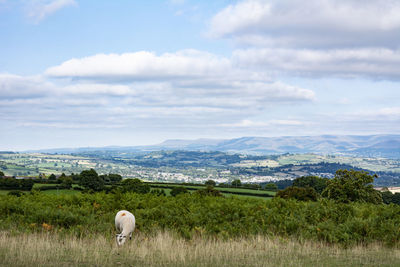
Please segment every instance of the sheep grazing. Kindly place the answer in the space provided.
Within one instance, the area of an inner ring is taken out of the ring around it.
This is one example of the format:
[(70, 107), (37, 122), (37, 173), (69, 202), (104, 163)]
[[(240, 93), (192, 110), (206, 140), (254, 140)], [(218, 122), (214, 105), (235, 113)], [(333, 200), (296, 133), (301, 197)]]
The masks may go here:
[(130, 239), (131, 239), (133, 231), (134, 231), (135, 227), (135, 218), (133, 214), (128, 211), (124, 210), (120, 210), (116, 215), (115, 220), (115, 225), (117, 232), (121, 232), (120, 233), (116, 235), (116, 240), (118, 245), (120, 246), (124, 244), (128, 235)]

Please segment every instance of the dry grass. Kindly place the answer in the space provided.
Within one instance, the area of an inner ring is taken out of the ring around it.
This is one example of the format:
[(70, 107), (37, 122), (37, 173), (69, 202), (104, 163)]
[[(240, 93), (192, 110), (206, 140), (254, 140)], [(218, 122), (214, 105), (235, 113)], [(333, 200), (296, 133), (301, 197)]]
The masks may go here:
[(10, 235), (6, 232), (0, 232), (0, 266), (7, 266), (144, 266), (400, 266), (400, 251), (376, 245), (346, 249), (314, 242), (301, 243), (279, 239), (271, 239), (261, 236), (245, 239), (224, 241), (201, 238), (195, 238), (188, 241), (167, 232), (160, 232), (152, 236), (137, 235), (123, 247), (118, 248), (113, 237), (107, 239), (101, 236), (94, 238), (85, 238), (63, 237), (47, 233)]

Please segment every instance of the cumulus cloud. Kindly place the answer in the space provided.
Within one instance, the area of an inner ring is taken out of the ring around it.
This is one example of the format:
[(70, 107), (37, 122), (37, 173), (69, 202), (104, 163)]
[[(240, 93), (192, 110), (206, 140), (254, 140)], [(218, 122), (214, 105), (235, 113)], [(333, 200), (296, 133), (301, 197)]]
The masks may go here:
[[(144, 51), (124, 54), (96, 55), (84, 58), (69, 60), (57, 66), (49, 68), (46, 72), (47, 76), (55, 78), (68, 78), (79, 82), (64, 89), (70, 92), (89, 93), (89, 92), (128, 95), (135, 95), (135, 105), (145, 102), (158, 105), (209, 106), (250, 107), (256, 107), (275, 102), (292, 102), (311, 101), (315, 99), (314, 92), (308, 89), (292, 86), (279, 82), (272, 82), (264, 73), (256, 71), (248, 71), (233, 65), (231, 59), (221, 57), (208, 53), (195, 50), (186, 50), (159, 55)], [(79, 83), (87, 81), (98, 85)], [(112, 85), (120, 82), (125, 85)]]
[(166, 53), (158, 56), (154, 53), (146, 51), (141, 51), (132, 53), (116, 54), (100, 54), (88, 57), (77, 59), (72, 59), (65, 62), (58, 66), (52, 67), (46, 70), (46, 74), (53, 77), (63, 77), (105, 79), (152, 80), (170, 78), (178, 78), (182, 79), (218, 75), (231, 69), (230, 60), (205, 52), (194, 50), (184, 50), (174, 53)]
[[(308, 89), (272, 81), (262, 73), (243, 70), (233, 65), (230, 59), (194, 50), (186, 50), (175, 53), (165, 54), (159, 56), (149, 52), (141, 52), (117, 55), (100, 55), (67, 61), (46, 71), (46, 76), (38, 78), (36, 85), (29, 80), (23, 84), (23, 90), (19, 94), (28, 95), (24, 92), (40, 92), (36, 101), (29, 103), (30, 113), (27, 117), (25, 109), (16, 109), (15, 105), (24, 105), (11, 90), (18, 88), (15, 81), (3, 90), (5, 98), (1, 102), (0, 113), (14, 112), (15, 117), (20, 117), (19, 125), (45, 125), (59, 127), (59, 121), (66, 121), (66, 126), (94, 123), (101, 126), (101, 121), (107, 120), (109, 125), (124, 125), (128, 127), (134, 124), (143, 124), (143, 120), (157, 121), (159, 127), (173, 127), (203, 125), (225, 121), (234, 116), (238, 119), (281, 105), (310, 102), (315, 100), (314, 92)], [(27, 79), (21, 76), (8, 75), (17, 81)], [(35, 118), (53, 118), (50, 122)], [(79, 118), (79, 121), (70, 122), (71, 118)], [(32, 119), (35, 124), (30, 124)]]
[(247, 0), (227, 7), (213, 17), (210, 24), (210, 35), (219, 38), (232, 38), (239, 42), (254, 45), (268, 45), (298, 47), (310, 47), (371, 46), (398, 47), (400, 28), (400, 2), (396, 1), (378, 0), (359, 1), (355, 0), (310, 0), (306, 1), (296, 0)]
[(400, 75), (397, 71), (400, 67), (400, 15), (400, 1), (372, 0), (365, 1), (351, 0), (311, 0), (307, 1), (293, 0), (246, 0), (229, 6), (217, 13), (212, 19), (210, 23), (209, 35), (215, 38), (226, 38), (234, 41), (238, 47), (233, 56), (239, 65), (261, 69), (272, 72), (282, 72), (296, 75), (321, 76), (357, 77), (362, 76), (377, 79), (398, 79)]

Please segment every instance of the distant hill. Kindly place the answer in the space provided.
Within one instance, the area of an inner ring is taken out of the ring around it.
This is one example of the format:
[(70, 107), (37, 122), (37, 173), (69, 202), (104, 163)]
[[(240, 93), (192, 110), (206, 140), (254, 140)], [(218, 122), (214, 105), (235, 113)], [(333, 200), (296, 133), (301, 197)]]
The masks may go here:
[(181, 140), (168, 140), (160, 144), (147, 146), (118, 147), (118, 146), (95, 148), (55, 149), (42, 150), (29, 152), (56, 153), (78, 153), (86, 151), (113, 151), (113, 150), (134, 152), (170, 150), (209, 151), (233, 152), (238, 153), (266, 155), (268, 154), (299, 153), (345, 154), (349, 155), (375, 157), (400, 158), (400, 135), (368, 135), (364, 136), (360, 135), (322, 135), (320, 136), (293, 136), (271, 137), (245, 137), (225, 140), (213, 139)]
[(170, 149), (193, 150), (216, 151), (244, 153), (259, 154), (305, 153), (312, 153), (335, 154), (339, 153), (352, 155), (377, 157), (400, 158), (400, 135), (379, 135), (359, 136), (345, 135), (347, 136), (325, 135), (319, 136), (293, 136), (271, 137), (245, 137), (227, 140), (173, 140), (174, 147), (170, 146), (172, 141), (168, 140), (156, 146), (150, 146), (147, 148)]

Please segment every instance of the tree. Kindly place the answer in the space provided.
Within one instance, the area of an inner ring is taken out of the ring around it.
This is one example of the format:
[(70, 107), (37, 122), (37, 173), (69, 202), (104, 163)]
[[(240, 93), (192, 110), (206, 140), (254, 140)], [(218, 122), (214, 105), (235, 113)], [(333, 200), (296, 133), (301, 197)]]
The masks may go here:
[(349, 170), (337, 170), (334, 179), (329, 180), (326, 189), (322, 192), (322, 196), (331, 199), (344, 203), (355, 202), (364, 202), (378, 204), (382, 203), (382, 197), (380, 192), (374, 189), (372, 184), (377, 175), (369, 175), (368, 172), (363, 171)]
[(91, 170), (85, 170), (80, 173), (79, 178), (79, 185), (83, 186), (86, 189), (91, 189), (95, 191), (99, 191), (103, 189), (104, 187), (104, 182), (102, 178), (98, 176), (97, 172), (93, 169), (89, 169)]
[(52, 174), (47, 178), (50, 180), (56, 180), (57, 179), (55, 175), (53, 174)]
[(139, 179), (135, 178), (136, 179), (127, 179), (123, 180), (122, 184), (122, 188), (124, 192), (128, 192), (141, 193), (143, 194), (151, 192), (150, 191), (150, 187), (149, 185), (144, 183)]
[(276, 197), (287, 199), (291, 198), (302, 201), (315, 201), (318, 199), (318, 195), (314, 188), (308, 187), (302, 187), (290, 186), (283, 190), (278, 191), (276, 195)]
[(216, 182), (213, 180), (207, 180), (205, 183), (205, 185), (214, 186), (212, 187), (216, 186)]
[(0, 178), (4, 177), (5, 176), (3, 172), (1, 170), (0, 172)]
[(108, 176), (109, 183), (110, 181), (113, 184), (118, 183), (122, 180), (122, 176), (118, 174), (111, 174), (111, 172)]
[(302, 187), (309, 187), (314, 188), (320, 195), (326, 187), (329, 180), (328, 178), (323, 178), (316, 176), (301, 176), (303, 177), (296, 178), (293, 182), (293, 186)]
[(58, 183), (62, 184), (60, 185), (68, 189), (72, 188), (73, 181), (71, 177), (68, 177), (64, 175), (64, 176), (61, 175), (58, 179)]
[(265, 190), (270, 191), (276, 191), (278, 190), (278, 186), (277, 185), (273, 183), (268, 183), (270, 184), (266, 184), (264, 188)]
[(241, 185), (241, 181), (238, 179), (234, 180), (233, 180), (231, 184), (232, 186), (236, 187), (240, 187)]
[(200, 195), (203, 196), (214, 196), (219, 197), (223, 196), (220, 191), (215, 189), (213, 186), (209, 185), (206, 188), (197, 190), (195, 193)]
[(393, 201), (393, 193), (388, 190), (386, 190), (381, 192), (383, 203), (388, 204), (392, 203)]
[(175, 197), (176, 195), (184, 193), (188, 193), (188, 191), (186, 187), (180, 186), (176, 186), (178, 187), (175, 187), (171, 190), (170, 195)]

